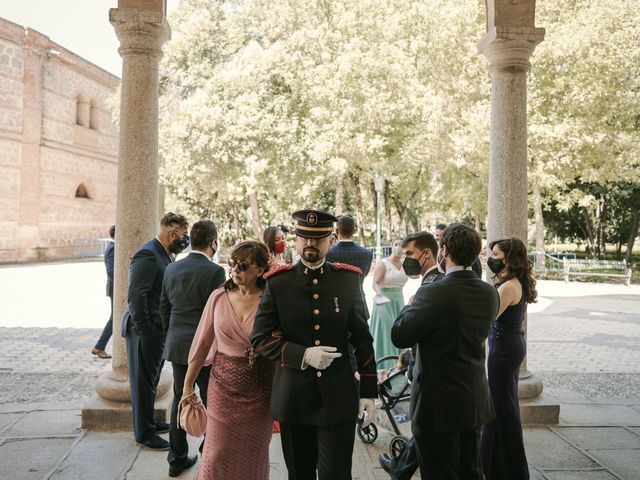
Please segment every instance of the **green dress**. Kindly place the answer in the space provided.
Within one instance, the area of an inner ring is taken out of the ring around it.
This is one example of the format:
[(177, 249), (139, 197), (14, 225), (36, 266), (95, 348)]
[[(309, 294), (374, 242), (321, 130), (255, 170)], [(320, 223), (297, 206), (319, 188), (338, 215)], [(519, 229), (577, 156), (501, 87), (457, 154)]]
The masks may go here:
[[(401, 350), (394, 346), (391, 340), (391, 329), (396, 318), (404, 305), (404, 298), (402, 289), (408, 278), (402, 269), (398, 269), (387, 259), (383, 259), (385, 266), (385, 276), (382, 283), (381, 293), (390, 300), (390, 302), (378, 305), (374, 301), (370, 323), (370, 330), (374, 340), (374, 347), (376, 360), (388, 355), (399, 355)], [(377, 369), (388, 369), (395, 366), (397, 360), (388, 360), (377, 365)]]

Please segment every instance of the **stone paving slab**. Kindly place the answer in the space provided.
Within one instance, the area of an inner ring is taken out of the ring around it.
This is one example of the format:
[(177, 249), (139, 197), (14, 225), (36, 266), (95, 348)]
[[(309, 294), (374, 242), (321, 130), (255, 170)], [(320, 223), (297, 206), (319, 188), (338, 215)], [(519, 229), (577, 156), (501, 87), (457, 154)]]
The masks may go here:
[(598, 466), (594, 461), (566, 442), (557, 435), (548, 429), (544, 428), (529, 428), (524, 431), (525, 446), (529, 463), (540, 469), (562, 469), (566, 470), (589, 469), (597, 468)]
[(5, 440), (0, 446), (0, 478), (14, 480), (41, 480), (47, 477), (48, 473), (54, 469), (70, 449), (77, 439), (71, 438), (26, 439), (11, 441)]
[(604, 445), (609, 449), (635, 449), (640, 450), (640, 436), (623, 427), (554, 427), (552, 430), (578, 447), (585, 450), (600, 448)]
[(545, 472), (545, 476), (547, 480), (618, 480), (618, 477), (606, 471), (598, 470), (600, 471), (590, 471), (568, 472)]
[(560, 425), (618, 425), (622, 426), (627, 425), (640, 425), (640, 413), (632, 408), (626, 406), (614, 405), (607, 405), (605, 410), (598, 405), (584, 405), (575, 404), (571, 405), (563, 405), (560, 412)]
[(27, 414), (2, 433), (3, 436), (8, 437), (47, 436), (56, 435), (76, 435), (80, 433), (80, 417), (78, 411), (64, 411), (35, 411)]
[(630, 480), (635, 479), (640, 479), (640, 450), (610, 450), (606, 449), (598, 450), (592, 449), (587, 452), (591, 455), (603, 465), (607, 467), (613, 472), (622, 478)]

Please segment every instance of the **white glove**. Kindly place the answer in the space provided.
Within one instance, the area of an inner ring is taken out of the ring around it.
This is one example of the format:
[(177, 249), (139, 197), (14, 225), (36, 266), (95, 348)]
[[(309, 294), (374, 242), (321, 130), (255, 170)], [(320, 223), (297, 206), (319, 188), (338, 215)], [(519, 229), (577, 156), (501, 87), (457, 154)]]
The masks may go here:
[(305, 351), (303, 359), (304, 364), (309, 365), (319, 370), (324, 370), (330, 365), (335, 358), (341, 357), (341, 353), (336, 353), (336, 347), (322, 346), (308, 347)]
[(363, 419), (362, 427), (365, 428), (373, 422), (376, 408), (374, 399), (366, 398), (361, 398), (359, 401), (359, 408), (358, 417)]

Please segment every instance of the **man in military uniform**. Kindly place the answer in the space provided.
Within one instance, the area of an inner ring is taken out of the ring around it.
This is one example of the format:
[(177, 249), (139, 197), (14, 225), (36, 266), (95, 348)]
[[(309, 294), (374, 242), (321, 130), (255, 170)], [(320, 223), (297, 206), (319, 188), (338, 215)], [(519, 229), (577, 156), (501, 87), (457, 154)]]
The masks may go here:
[[(407, 235), (403, 241), (402, 246), (404, 255), (403, 268), (407, 274), (412, 276), (418, 274), (422, 276), (421, 285), (427, 285), (441, 280), (445, 275), (439, 271), (437, 263), (438, 245), (436, 238), (431, 233), (422, 231)], [(419, 465), (415, 449), (415, 440), (412, 436), (406, 447), (398, 457), (391, 458), (386, 454), (379, 455), (379, 462), (383, 469), (395, 480), (409, 480), (418, 469)], [(407, 373), (409, 380), (413, 381), (414, 377), (418, 377), (421, 373), (413, 371), (416, 364), (420, 369), (420, 361), (415, 361), (418, 355), (416, 346), (413, 346), (411, 359)]]
[[(356, 418), (363, 417), (365, 426), (372, 422), (377, 391), (373, 341), (366, 322), (366, 309), (359, 282), (360, 269), (349, 265), (325, 262), (335, 216), (315, 210), (301, 210), (293, 213), (296, 224), (296, 249), (301, 258), (297, 264), (281, 266), (265, 274), (266, 286), (255, 320), (252, 341), (255, 352), (277, 361), (271, 403), (272, 416), (280, 422), (282, 448), (290, 480), (316, 479), (327, 480), (351, 479), (351, 470)], [(349, 362), (348, 343), (353, 346), (360, 378), (359, 391)]]

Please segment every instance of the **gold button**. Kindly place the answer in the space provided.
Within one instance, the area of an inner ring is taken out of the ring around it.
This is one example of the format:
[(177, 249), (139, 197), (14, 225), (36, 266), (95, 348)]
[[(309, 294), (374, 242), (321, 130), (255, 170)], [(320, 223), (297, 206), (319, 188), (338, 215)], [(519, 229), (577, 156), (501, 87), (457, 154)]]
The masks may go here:
[(314, 309), (313, 313), (315, 314), (313, 315), (319, 315), (320, 313), (319, 309)]
[(320, 325), (319, 324), (315, 324), (314, 327), (314, 328), (317, 332), (320, 328)]
[(315, 340), (314, 343), (317, 347), (318, 346), (320, 345), (320, 340)]
[(316, 374), (318, 378), (322, 377), (322, 372), (318, 371)]
[(317, 300), (319, 298), (319, 294), (315, 293), (313, 295), (313, 299)]
[(312, 282), (314, 285), (318, 284), (318, 279), (313, 279)]

